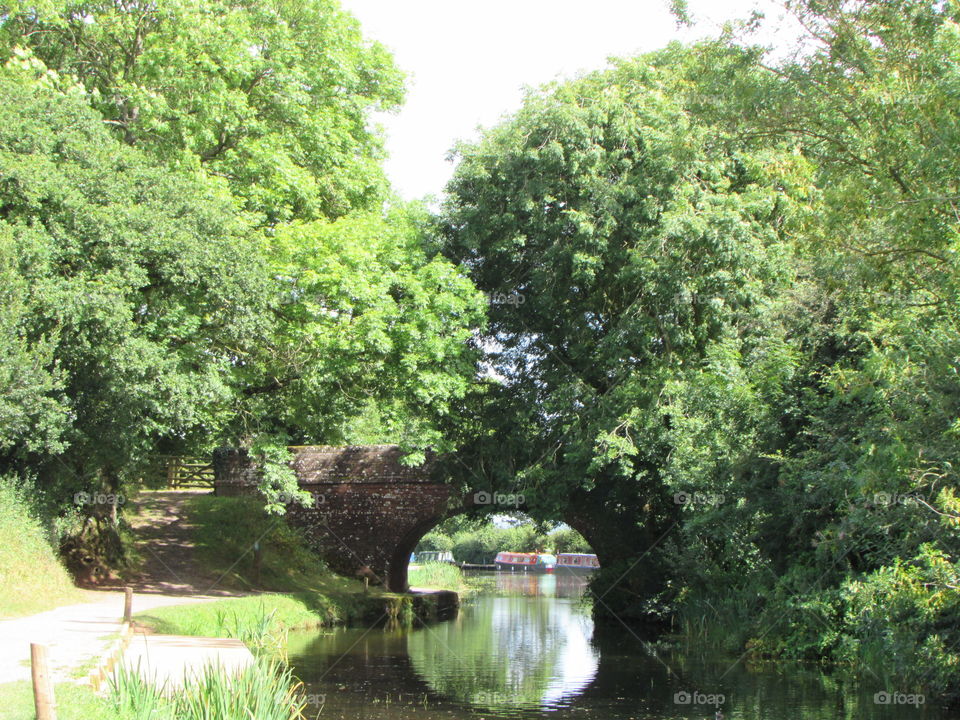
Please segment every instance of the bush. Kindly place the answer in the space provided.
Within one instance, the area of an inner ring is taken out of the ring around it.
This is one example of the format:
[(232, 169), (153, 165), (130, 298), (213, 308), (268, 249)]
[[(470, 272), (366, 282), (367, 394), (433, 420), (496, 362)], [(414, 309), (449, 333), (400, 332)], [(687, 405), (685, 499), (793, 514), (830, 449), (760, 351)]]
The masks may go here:
[(417, 553), (425, 551), (452, 551), (454, 547), (454, 543), (452, 538), (446, 535), (436, 531), (432, 531), (423, 537), (418, 544), (415, 551)]
[(583, 536), (574, 529), (567, 527), (563, 527), (549, 534), (547, 541), (555, 554), (566, 553), (591, 553), (593, 552), (589, 544)]
[(960, 653), (957, 648), (960, 637), (960, 594), (956, 591), (960, 580), (960, 568), (931, 544), (921, 546), (919, 555), (911, 562), (896, 561), (892, 566), (882, 568), (859, 580), (848, 580), (843, 587), (845, 610), (839, 655), (841, 659), (860, 667), (890, 674), (938, 696), (940, 700), (957, 700), (960, 696)]

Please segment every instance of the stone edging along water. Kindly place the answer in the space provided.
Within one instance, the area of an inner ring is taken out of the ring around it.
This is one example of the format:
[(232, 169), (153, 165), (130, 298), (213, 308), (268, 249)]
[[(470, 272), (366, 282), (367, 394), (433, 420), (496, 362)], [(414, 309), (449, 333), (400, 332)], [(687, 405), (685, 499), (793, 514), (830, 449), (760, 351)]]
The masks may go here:
[(119, 636), (101, 658), (96, 667), (88, 676), (88, 682), (96, 694), (104, 691), (104, 684), (113, 670), (119, 663), (133, 635), (133, 625), (129, 622), (124, 622), (120, 631)]
[[(387, 616), (392, 620), (396, 620), (402, 611), (402, 607), (407, 600), (414, 617), (421, 621), (439, 620), (450, 616), (458, 610), (460, 603), (459, 594), (454, 591), (416, 588), (411, 588), (409, 594), (398, 598), (388, 598), (385, 608)], [(107, 650), (100, 658), (95, 667), (88, 675), (86, 681), (97, 694), (105, 692), (107, 682), (114, 669), (119, 666), (134, 634), (134, 623), (124, 621), (118, 635)]]

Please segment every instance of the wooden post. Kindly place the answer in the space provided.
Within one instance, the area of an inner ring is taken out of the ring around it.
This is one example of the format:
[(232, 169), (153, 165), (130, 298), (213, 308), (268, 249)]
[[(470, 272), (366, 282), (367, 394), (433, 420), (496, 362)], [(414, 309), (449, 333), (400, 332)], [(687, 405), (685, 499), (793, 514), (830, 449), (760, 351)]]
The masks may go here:
[(261, 574), (262, 552), (260, 542), (255, 542), (253, 547), (254, 553), (254, 570), (255, 578), (254, 582), (257, 587), (259, 587), (261, 583)]
[(36, 715), (37, 720), (56, 720), (56, 703), (48, 663), (47, 646), (39, 644), (31, 644), (31, 666)]
[(368, 576), (364, 576), (364, 594), (368, 594), (369, 592), (369, 578)]
[(124, 587), (125, 594), (124, 611), (124, 622), (128, 623), (131, 622), (132, 614), (132, 596), (133, 592), (131, 587)]

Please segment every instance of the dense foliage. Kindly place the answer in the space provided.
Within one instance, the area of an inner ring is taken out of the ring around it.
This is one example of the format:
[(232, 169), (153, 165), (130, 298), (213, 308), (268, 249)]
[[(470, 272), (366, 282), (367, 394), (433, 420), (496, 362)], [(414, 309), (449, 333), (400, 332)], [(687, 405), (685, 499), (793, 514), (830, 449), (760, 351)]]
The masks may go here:
[(118, 138), (169, 164), (197, 168), (225, 180), (247, 210), (269, 223), (297, 218), (336, 217), (356, 208), (375, 208), (386, 190), (378, 135), (370, 131), (369, 112), (394, 107), (403, 99), (402, 78), (384, 47), (363, 40), (356, 21), (330, 0), (233, 3), (216, 0), (62, 2), (51, 0), (39, 3), (14, 3), (0, 30), (0, 59), (6, 60), (18, 48), (27, 48), (48, 67), (81, 82), (90, 102)]
[(118, 502), (84, 504), (91, 492), (119, 498), (150, 472), (151, 462), (160, 454), (206, 454), (219, 445), (251, 447), (265, 465), (264, 488), (273, 510), (280, 492), (296, 492), (284, 449), (290, 443), (400, 442), (417, 463), (426, 448), (446, 446), (437, 424), (468, 384), (474, 368), (466, 341), (482, 320), (482, 303), (470, 280), (424, 244), (425, 210), (389, 202), (372, 111), (393, 106), (402, 99), (401, 77), (385, 50), (362, 39), (355, 21), (331, 2), (306, 3), (108, 2), (4, 5), (0, 31), (0, 350), (0, 466), (22, 476), (35, 476), (54, 513), (73, 515), (76, 496), (83, 514), (116, 526)]
[[(264, 491), (273, 510), (294, 487), (284, 448), (291, 443), (400, 442), (415, 463), (427, 449), (461, 448), (447, 469), (464, 489), (505, 494), (539, 522), (563, 520), (584, 536), (546, 537), (533, 526), (497, 531), (465, 526), (433, 533), (423, 543), (481, 561), (493, 552), (588, 542), (601, 558), (595, 607), (598, 615), (680, 627), (739, 651), (840, 660), (948, 699), (960, 697), (960, 501), (956, 493), (960, 420), (960, 288), (957, 281), (960, 126), (960, 6), (951, 0), (786, 0), (803, 33), (793, 54), (772, 54), (749, 43), (749, 25), (711, 41), (614, 62), (608, 69), (530, 92), (520, 111), (457, 152), (460, 162), (440, 217), (390, 200), (373, 113), (402, 101), (402, 79), (391, 58), (330, 0), (37, 1), (0, 4), (0, 471), (31, 485), (61, 526), (117, 525), (116, 504), (77, 507), (76, 493), (121, 493), (138, 483), (155, 455), (205, 453), (222, 444), (251, 448), (265, 466)], [(510, 510), (486, 503), (475, 514)]]
[(467, 441), (461, 474), (464, 484), (523, 494), (534, 517), (563, 517), (586, 536), (606, 568), (595, 583), (601, 615), (661, 622), (671, 617), (737, 651), (839, 660), (946, 700), (958, 695), (960, 505), (956, 496), (958, 405), (957, 180), (960, 11), (956, 4), (915, 1), (837, 3), (796, 0), (787, 5), (805, 32), (793, 55), (777, 61), (739, 30), (690, 48), (674, 46), (529, 95), (521, 111), (464, 148), (439, 229), (444, 253), (465, 265), (491, 302), (488, 331), (479, 343), (490, 380), (461, 407), (459, 419)]

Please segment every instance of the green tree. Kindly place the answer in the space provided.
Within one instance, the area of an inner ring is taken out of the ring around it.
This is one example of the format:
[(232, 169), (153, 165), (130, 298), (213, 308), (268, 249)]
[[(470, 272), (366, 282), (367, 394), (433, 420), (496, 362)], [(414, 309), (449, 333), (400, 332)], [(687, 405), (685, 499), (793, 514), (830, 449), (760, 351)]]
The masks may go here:
[(368, 120), (371, 111), (393, 108), (402, 100), (402, 79), (383, 47), (363, 40), (357, 22), (332, 0), (216, 2), (193, 0), (162, 2), (102, 0), (89, 2), (17, 3), (7, 7), (0, 28), (0, 59), (6, 60), (20, 47), (27, 47), (53, 70), (78, 78), (116, 137), (171, 165), (204, 169), (209, 175), (223, 179), (251, 212), (267, 223), (297, 218), (337, 217), (355, 208), (375, 207), (387, 190), (380, 162), (382, 141)]
[[(669, 574), (668, 536), (677, 528), (682, 512), (665, 469), (672, 451), (671, 416), (664, 409), (667, 388), (696, 374), (721, 345), (742, 358), (761, 342), (778, 293), (792, 279), (792, 251), (784, 231), (793, 204), (789, 182), (801, 186), (806, 167), (786, 153), (755, 153), (690, 120), (680, 98), (669, 97), (677, 79), (653, 57), (619, 63), (616, 69), (532, 93), (515, 116), (487, 133), (479, 145), (460, 147), (461, 162), (451, 184), (441, 230), (444, 253), (465, 265), (489, 301), (489, 328), (481, 345), (500, 386), (480, 398), (480, 428), (506, 426), (523, 435), (524, 457), (499, 464), (501, 488), (519, 482), (534, 513), (546, 518), (562, 517), (585, 536), (605, 567), (597, 584), (610, 583), (605, 608), (655, 620)], [(477, 447), (496, 440), (496, 434), (480, 432)]]
[(17, 445), (34, 452), (57, 452), (62, 448), (61, 439), (66, 426), (67, 402), (63, 395), (63, 376), (53, 357), (55, 342), (53, 337), (37, 336), (32, 333), (29, 305), (29, 290), (18, 268), (17, 248), (12, 229), (3, 224), (0, 228), (0, 452), (7, 452)]
[[(683, 388), (696, 440), (704, 461), (680, 468), (708, 487), (730, 473), (741, 480), (738, 502), (722, 504), (684, 524), (690, 565), (681, 571), (689, 583), (724, 607), (716, 622), (738, 617), (754, 636), (751, 645), (767, 653), (842, 658), (923, 687), (947, 700), (956, 697), (955, 607), (949, 600), (958, 576), (958, 507), (955, 490), (957, 397), (956, 180), (951, 161), (960, 146), (955, 91), (960, 50), (957, 4), (920, 2), (819, 3), (800, 0), (787, 4), (807, 33), (793, 58), (775, 63), (734, 35), (687, 54), (684, 95), (696, 119), (754, 147), (790, 147), (810, 165), (816, 190), (795, 234), (802, 280), (793, 290), (782, 315), (790, 337), (791, 380), (760, 395), (730, 393), (729, 372)], [(769, 418), (766, 432), (749, 434), (732, 455), (724, 436), (751, 416)], [(672, 455), (672, 461), (696, 462), (696, 451)]]
[(451, 402), (466, 394), (475, 360), (467, 342), (483, 318), (483, 301), (468, 278), (446, 259), (428, 254), (423, 242), (424, 211), (412, 206), (395, 208), (387, 212), (356, 213), (337, 220), (295, 224), (279, 229), (268, 245), (270, 272), (279, 281), (274, 332), (259, 345), (251, 362), (244, 366), (246, 405), (244, 435), (266, 434), (290, 439), (295, 445), (313, 442), (343, 443), (361, 439), (399, 442), (415, 453), (410, 460), (422, 459), (425, 448), (446, 449), (439, 421), (449, 414)]
[[(3, 448), (7, 465), (38, 470), (46, 485), (59, 487), (61, 501), (80, 490), (121, 488), (123, 480), (136, 477), (139, 464), (160, 448), (183, 449), (218, 432), (229, 415), (236, 389), (238, 361), (264, 331), (264, 312), (271, 291), (260, 270), (260, 251), (227, 192), (198, 174), (171, 172), (113, 138), (81, 92), (28, 60), (0, 72), (0, 230), (10, 301), (2, 316), (13, 334), (5, 337), (4, 373), (21, 385), (27, 376), (35, 380), (20, 422), (31, 421), (28, 438), (16, 423), (4, 425), (4, 433), (17, 432), (17, 444)], [(25, 376), (24, 351), (34, 356)]]

